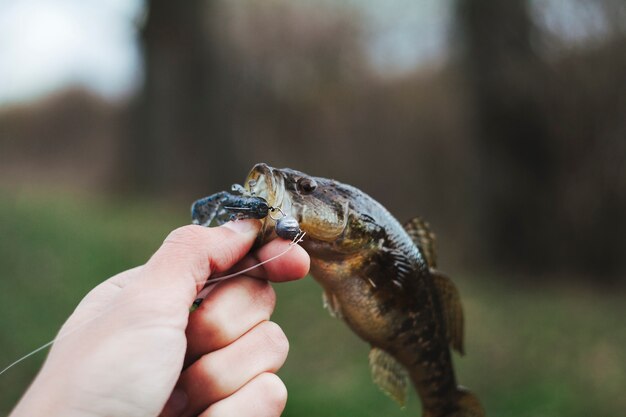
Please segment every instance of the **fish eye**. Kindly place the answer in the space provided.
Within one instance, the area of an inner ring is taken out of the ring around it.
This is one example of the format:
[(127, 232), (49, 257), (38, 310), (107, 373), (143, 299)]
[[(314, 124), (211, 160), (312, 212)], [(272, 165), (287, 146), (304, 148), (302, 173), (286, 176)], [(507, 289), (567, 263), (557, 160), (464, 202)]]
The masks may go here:
[(299, 191), (304, 194), (309, 194), (313, 192), (317, 187), (317, 183), (315, 180), (308, 178), (300, 178), (297, 182), (297, 186)]

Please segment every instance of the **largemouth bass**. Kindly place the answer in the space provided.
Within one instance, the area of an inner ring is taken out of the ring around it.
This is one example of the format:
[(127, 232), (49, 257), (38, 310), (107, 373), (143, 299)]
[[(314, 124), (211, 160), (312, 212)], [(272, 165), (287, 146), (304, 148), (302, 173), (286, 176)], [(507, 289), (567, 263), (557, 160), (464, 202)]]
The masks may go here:
[[(292, 169), (277, 169), (258, 163), (250, 172), (241, 192), (264, 199), (270, 207), (275, 207), (298, 220), (300, 228), (307, 233), (302, 245), (311, 257), (311, 275), (321, 284), (324, 294), (324, 303), (332, 315), (342, 319), (358, 336), (371, 345), (369, 358), (373, 379), (384, 391), (401, 404), (405, 401), (410, 379), (421, 400), (424, 417), (483, 417), (485, 413), (476, 396), (467, 390), (458, 386), (452, 364), (450, 347), (463, 354), (463, 315), (458, 292), (451, 280), (437, 270), (434, 237), (423, 220), (416, 218), (402, 225), (378, 202), (357, 188), (329, 179), (314, 177)], [(260, 244), (276, 238), (276, 220), (270, 216), (261, 219), (263, 224), (258, 240)], [(200, 199), (194, 206), (194, 222), (204, 224), (202, 204)]]

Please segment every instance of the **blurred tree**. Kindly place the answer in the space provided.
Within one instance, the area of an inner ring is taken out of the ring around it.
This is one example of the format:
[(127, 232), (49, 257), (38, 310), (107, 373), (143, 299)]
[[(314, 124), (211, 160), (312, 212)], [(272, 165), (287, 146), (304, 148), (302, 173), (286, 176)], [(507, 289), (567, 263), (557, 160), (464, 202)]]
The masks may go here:
[(134, 104), (133, 119), (131, 123), (131, 135), (126, 144), (125, 178), (130, 179), (133, 191), (158, 192), (165, 190), (183, 190), (198, 193), (209, 193), (223, 187), (224, 179), (234, 172), (240, 177), (243, 171), (236, 166), (236, 156), (229, 137), (229, 82), (219, 61), (219, 41), (214, 27), (216, 10), (219, 3), (213, 1), (195, 0), (179, 3), (163, 0), (150, 0), (148, 4), (148, 16), (141, 33), (144, 61), (144, 85)]
[(557, 153), (547, 127), (541, 94), (549, 74), (533, 48), (537, 39), (537, 34), (529, 13), (527, 0), (502, 1), (496, 0), (456, 0), (457, 23), (462, 44), (462, 63), (466, 76), (474, 129), (472, 133), (478, 157), (478, 182), (476, 192), (479, 217), (479, 234), (490, 263), (541, 270), (554, 265), (555, 239), (554, 221), (555, 217), (554, 203), (557, 169)]
[[(481, 257), (491, 265), (515, 270), (542, 279), (550, 272), (575, 273), (605, 282), (622, 280), (626, 263), (621, 253), (626, 241), (626, 190), (623, 171), (626, 155), (623, 143), (625, 100), (619, 86), (623, 85), (626, 61), (624, 32), (612, 16), (626, 14), (626, 7), (609, 0), (594, 3), (590, 13), (597, 9), (605, 12), (602, 38), (574, 48), (556, 40), (558, 36), (536, 22), (547, 19), (545, 9), (535, 7), (531, 14), (529, 0), (456, 0), (456, 15), (461, 47), (461, 60), (473, 130), (471, 134), (477, 165), (475, 193), (477, 235), (484, 252)], [(584, 21), (601, 22), (590, 15)]]

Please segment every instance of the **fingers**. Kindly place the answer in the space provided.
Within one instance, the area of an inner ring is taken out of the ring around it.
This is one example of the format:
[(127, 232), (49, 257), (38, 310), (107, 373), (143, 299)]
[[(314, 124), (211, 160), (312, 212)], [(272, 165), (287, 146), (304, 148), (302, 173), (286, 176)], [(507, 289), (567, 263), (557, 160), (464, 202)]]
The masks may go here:
[(203, 356), (183, 372), (177, 387), (185, 393), (188, 399), (187, 407), (181, 416), (195, 416), (204, 410), (210, 405), (231, 395), (257, 376), (266, 372), (274, 373), (282, 366), (286, 358), (288, 350), (288, 343), (284, 334), (278, 325), (268, 321), (264, 321), (255, 327), (239, 339), (226, 347)]
[(208, 228), (192, 225), (182, 227), (173, 231), (165, 240), (163, 244), (141, 270), (140, 276), (124, 287), (125, 293), (135, 297), (137, 293), (143, 294), (139, 302), (146, 300), (153, 310), (163, 307), (167, 312), (169, 307), (176, 307), (176, 313), (184, 313), (205, 281), (211, 274), (229, 269), (249, 251), (256, 237), (259, 227), (259, 222), (252, 219), (228, 223), (218, 228)]
[[(238, 338), (261, 321), (268, 320), (275, 305), (275, 294), (268, 282), (244, 277), (237, 277), (220, 283), (211, 291), (198, 310), (191, 314), (187, 328), (188, 347), (186, 363), (194, 360), (203, 354), (225, 346)], [(247, 256), (244, 260), (231, 269), (235, 271), (245, 269), (248, 264), (255, 264), (284, 252), (286, 248), (292, 248), (288, 253), (256, 270), (258, 277), (277, 281), (300, 278), (308, 272), (309, 264), (308, 254), (299, 246), (289, 246), (289, 242), (277, 239), (262, 247), (256, 254)], [(249, 270), (248, 274), (255, 273)]]
[(219, 283), (209, 294), (199, 308), (190, 315), (186, 333), (188, 342), (186, 363), (193, 361), (204, 354), (221, 348), (235, 341), (258, 324), (269, 319), (275, 305), (276, 296), (273, 289), (267, 281), (246, 277), (239, 277)]
[(283, 383), (277, 375), (270, 373), (262, 373), (256, 377), (232, 395), (222, 400), (215, 403), (200, 415), (200, 417), (229, 417), (233, 416), (246, 417), (276, 417), (280, 416), (285, 407), (287, 399), (287, 391)]
[(262, 247), (254, 253), (250, 253), (232, 268), (231, 271), (240, 271), (281, 254), (287, 251), (285, 254), (257, 268), (250, 270), (246, 275), (278, 282), (288, 281), (304, 277), (309, 272), (310, 261), (308, 253), (299, 245), (290, 245), (291, 242), (283, 239), (275, 239)]

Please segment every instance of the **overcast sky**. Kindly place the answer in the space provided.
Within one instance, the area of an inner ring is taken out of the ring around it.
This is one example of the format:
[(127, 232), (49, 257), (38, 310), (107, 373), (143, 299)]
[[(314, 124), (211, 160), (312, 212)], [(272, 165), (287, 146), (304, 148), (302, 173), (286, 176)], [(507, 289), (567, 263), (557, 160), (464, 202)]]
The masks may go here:
[(143, 2), (139, 0), (0, 0), (0, 103), (28, 100), (53, 91), (69, 84), (78, 84), (86, 86), (108, 97), (114, 97), (123, 93), (133, 86), (137, 78), (139, 60), (134, 22), (141, 15)]

